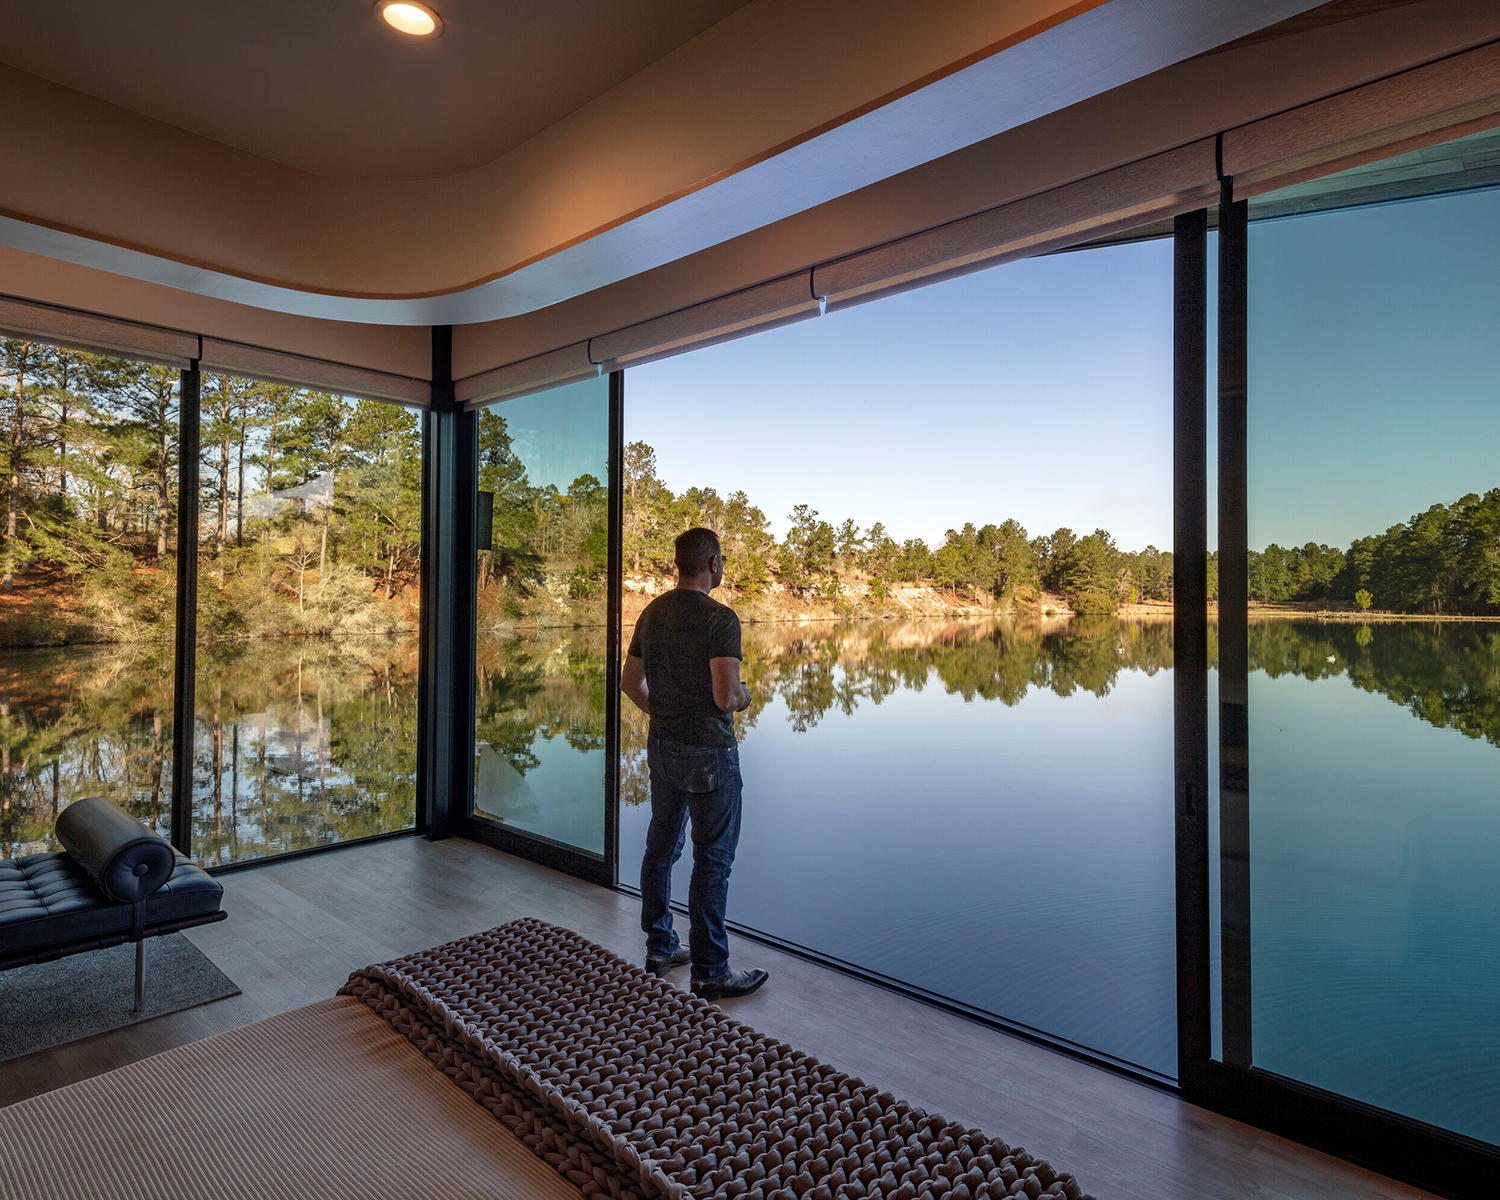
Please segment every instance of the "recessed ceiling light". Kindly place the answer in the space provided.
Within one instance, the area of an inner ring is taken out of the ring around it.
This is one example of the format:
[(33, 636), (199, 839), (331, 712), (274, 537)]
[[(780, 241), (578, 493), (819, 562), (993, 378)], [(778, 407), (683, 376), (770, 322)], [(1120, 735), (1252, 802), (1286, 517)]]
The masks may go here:
[(428, 36), (440, 29), (440, 19), (436, 13), (425, 5), (407, 0), (388, 0), (380, 5), (381, 15), (390, 26), (402, 33), (414, 36)]

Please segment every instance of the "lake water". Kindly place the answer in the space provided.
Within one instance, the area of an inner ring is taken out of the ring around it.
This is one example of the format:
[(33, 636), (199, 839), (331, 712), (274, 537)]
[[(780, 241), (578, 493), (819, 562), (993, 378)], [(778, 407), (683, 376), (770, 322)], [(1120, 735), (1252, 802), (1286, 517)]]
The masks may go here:
[(1259, 1067), (1492, 1143), (1500, 1143), (1500, 624), (1475, 622), (1358, 625), (1277, 624), (1252, 628), (1250, 685), (1252, 1060)]
[[(755, 683), (758, 707), (742, 732), (745, 827), (729, 893), (732, 920), (1169, 1076), (1175, 1072), (1170, 627), (1082, 620), (1053, 630), (1006, 626), (746, 627), (747, 674)], [(1280, 621), (1252, 626), (1250, 643), (1253, 1062), (1259, 1067), (1490, 1142), (1500, 1143), (1500, 624), (1464, 621), (1354, 624)], [(636, 883), (648, 814), (639, 751), (627, 766), (620, 874)], [(686, 896), (687, 862), (677, 867), (674, 892)]]

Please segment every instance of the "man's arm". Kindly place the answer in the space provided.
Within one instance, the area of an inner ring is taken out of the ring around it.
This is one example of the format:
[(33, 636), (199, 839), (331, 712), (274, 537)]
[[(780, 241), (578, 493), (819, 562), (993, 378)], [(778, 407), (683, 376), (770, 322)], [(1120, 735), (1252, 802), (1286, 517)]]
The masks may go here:
[(650, 715), (648, 688), (643, 659), (636, 655), (627, 655), (622, 669), (620, 685), (622, 693), (644, 713)]
[(748, 689), (739, 678), (740, 659), (733, 657), (715, 657), (710, 660), (715, 703), (724, 712), (740, 712), (748, 708), (751, 701)]

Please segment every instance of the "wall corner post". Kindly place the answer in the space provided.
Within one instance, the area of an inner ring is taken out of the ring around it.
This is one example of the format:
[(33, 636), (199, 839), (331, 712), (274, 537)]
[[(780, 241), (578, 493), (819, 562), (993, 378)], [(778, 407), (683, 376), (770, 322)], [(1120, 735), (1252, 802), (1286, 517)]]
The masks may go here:
[(472, 788), (474, 715), (473, 682), (475, 632), (477, 460), (477, 414), (465, 411), (456, 399), (452, 371), (452, 326), (432, 327), (432, 393), (430, 406), (423, 416), (421, 593), (420, 604), (417, 777), (418, 827), (430, 841), (445, 838), (459, 830), (469, 814)]
[(200, 409), (201, 373), (196, 358), (179, 374), (179, 419), (176, 563), (176, 592), (172, 750), (173, 761), (171, 794), (172, 806), (170, 840), (175, 849), (191, 858), (192, 840), (195, 709), (197, 551), (199, 518), (200, 462)]

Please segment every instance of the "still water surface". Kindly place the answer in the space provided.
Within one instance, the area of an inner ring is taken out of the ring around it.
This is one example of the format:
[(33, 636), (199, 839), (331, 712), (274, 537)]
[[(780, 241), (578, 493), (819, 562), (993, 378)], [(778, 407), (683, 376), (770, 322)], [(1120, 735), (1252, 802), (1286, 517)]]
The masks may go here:
[[(206, 865), (218, 865), (404, 829), (415, 819), (416, 642), (356, 645), (309, 640), (200, 646), (194, 724), (193, 857)], [(0, 850), (7, 858), (56, 848), (52, 831), (59, 810), (82, 796), (106, 795), (167, 837), (171, 826), (173, 682), (171, 648), (95, 646), (6, 651), (0, 674)]]
[(1256, 1066), (1493, 1143), (1500, 1143), (1500, 624), (1458, 622), (1357, 625), (1276, 624), (1252, 628), (1250, 689), (1252, 1057)]

